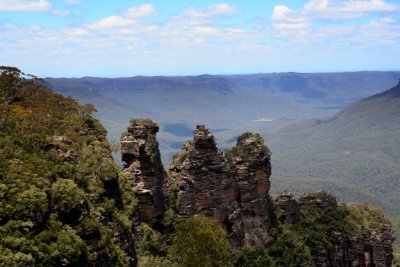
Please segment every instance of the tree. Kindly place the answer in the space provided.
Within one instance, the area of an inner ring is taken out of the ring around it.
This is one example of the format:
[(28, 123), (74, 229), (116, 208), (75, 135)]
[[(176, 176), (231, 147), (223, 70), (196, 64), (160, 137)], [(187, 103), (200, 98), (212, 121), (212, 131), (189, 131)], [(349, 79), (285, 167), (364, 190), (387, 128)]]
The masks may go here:
[(0, 66), (0, 98), (5, 102), (8, 104), (12, 102), (16, 97), (24, 79), (22, 76), (24, 75), (19, 69), (14, 67)]
[(23, 73), (19, 69), (15, 67), (5, 66), (0, 66), (0, 99), (4, 101), (5, 103), (9, 104), (13, 102), (18, 95), (19, 91), (23, 84), (30, 82), (33, 84), (37, 81), (44, 81), (33, 75)]
[(200, 266), (204, 267), (213, 266), (232, 266), (230, 260), (229, 251), (230, 247), (226, 233), (220, 222), (214, 219), (198, 215), (190, 218), (178, 226), (173, 238), (173, 244), (170, 250), (170, 255), (179, 265), (190, 267), (196, 267)]

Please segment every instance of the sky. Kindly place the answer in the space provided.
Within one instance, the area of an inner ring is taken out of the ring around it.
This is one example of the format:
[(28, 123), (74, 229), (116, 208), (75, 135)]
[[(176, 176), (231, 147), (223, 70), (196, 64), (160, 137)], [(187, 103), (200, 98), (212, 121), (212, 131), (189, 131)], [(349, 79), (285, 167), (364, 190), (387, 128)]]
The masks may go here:
[(73, 77), (92, 76), (115, 77), (147, 75), (239, 74), (281, 72), (327, 72), (373, 70), (400, 70), (400, 0), (289, 0), (285, 1), (261, 0), (216, 1), (210, 0), (156, 0), (150, 1), (124, 0), (0, 0), (0, 65), (16, 66), (25, 72), (42, 77)]

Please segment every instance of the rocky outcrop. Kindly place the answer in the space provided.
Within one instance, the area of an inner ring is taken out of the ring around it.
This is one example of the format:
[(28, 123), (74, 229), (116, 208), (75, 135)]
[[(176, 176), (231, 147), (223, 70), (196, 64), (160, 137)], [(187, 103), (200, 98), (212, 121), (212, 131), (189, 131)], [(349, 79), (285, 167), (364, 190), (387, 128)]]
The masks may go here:
[(367, 266), (386, 267), (391, 266), (393, 258), (393, 253), (392, 244), (394, 240), (394, 233), (390, 225), (385, 223), (381, 223), (378, 228), (372, 231), (364, 230), (362, 235), (353, 237), (349, 245), (348, 250), (348, 266)]
[(164, 179), (164, 171), (160, 156), (156, 134), (160, 128), (155, 123), (147, 119), (133, 119), (128, 129), (121, 139), (121, 146), (122, 160), (126, 163), (123, 172), (131, 183), (138, 202), (138, 214), (140, 220), (151, 224), (157, 222), (157, 219), (160, 219), (164, 211), (164, 200), (162, 192), (162, 187)]
[[(279, 225), (298, 224), (293, 227), (309, 227), (326, 231), (320, 234), (324, 239), (309, 240), (310, 250), (316, 266), (383, 266), (390, 266), (392, 259), (392, 245), (394, 238), (390, 225), (378, 216), (379, 227), (364, 229), (361, 225), (351, 224), (351, 227), (360, 228), (343, 230), (343, 225), (350, 211), (339, 205), (334, 197), (325, 192), (306, 193), (297, 200), (290, 192), (284, 192), (273, 202), (269, 196), (271, 170), (270, 151), (259, 134), (246, 133), (238, 137), (236, 146), (224, 153), (218, 150), (212, 133), (203, 125), (198, 125), (195, 130), (193, 140), (183, 145), (182, 150), (175, 155), (171, 164), (168, 177), (164, 173), (157, 142), (155, 138), (158, 128), (156, 124), (148, 120), (133, 120), (122, 140), (122, 157), (126, 164), (124, 171), (131, 183), (138, 200), (138, 212), (140, 220), (154, 225), (161, 217), (165, 209), (171, 209), (182, 217), (200, 214), (218, 219), (227, 229), (229, 239), (232, 245), (238, 247), (259, 245), (264, 246), (274, 245), (270, 232), (275, 226), (274, 232), (278, 234), (281, 229)], [(313, 220), (307, 220), (302, 212), (306, 207)], [(307, 225), (311, 222), (319, 226)], [(329, 227), (325, 226), (327, 222), (331, 223)], [(278, 220), (274, 220), (276, 214)]]
[(294, 195), (287, 191), (285, 191), (282, 193), (276, 198), (275, 202), (276, 206), (280, 208), (282, 211), (282, 213), (279, 219), (282, 223), (286, 223), (293, 224), (298, 222), (300, 218), (299, 205), (297, 201), (294, 197)]
[(259, 135), (247, 133), (238, 139), (238, 144), (225, 156), (217, 148), (212, 134), (204, 125), (198, 125), (194, 133), (194, 140), (185, 144), (182, 151), (175, 155), (170, 170), (171, 183), (178, 189), (177, 196), (177, 212), (182, 215), (201, 214), (219, 219), (228, 229), (230, 242), (235, 246), (243, 246), (266, 245), (270, 240), (268, 232), (271, 226), (271, 202), (269, 196), (269, 177), (271, 173), (271, 167), (269, 159), (269, 151)]
[(170, 184), (175, 184), (178, 189), (177, 196), (177, 212), (182, 215), (202, 214), (202, 215), (215, 217), (222, 222), (228, 223), (228, 218), (238, 206), (237, 198), (238, 194), (237, 184), (232, 174), (222, 153), (217, 148), (213, 136), (209, 130), (202, 125), (198, 125), (194, 133), (194, 140), (184, 145), (183, 150), (174, 156), (170, 169)]
[[(392, 244), (394, 241), (394, 233), (389, 224), (385, 222), (384, 217), (380, 218), (374, 218), (375, 222), (380, 224), (371, 229), (367, 229), (361, 225), (356, 226), (359, 229), (354, 229), (354, 235), (349, 238), (344, 237), (345, 234), (338, 231), (333, 232), (334, 238), (334, 246), (336, 251), (340, 258), (335, 260), (333, 256), (325, 250), (315, 250), (314, 254), (316, 266), (341, 266), (345, 267), (349, 266), (356, 267), (390, 267), (393, 259), (393, 251)], [(334, 208), (339, 207), (335, 198), (325, 192), (306, 193), (297, 200), (294, 197), (291, 193), (285, 191), (275, 199), (275, 206), (281, 210), (279, 219), (283, 223), (295, 224), (305, 218), (300, 218), (300, 210), (303, 205), (308, 205), (313, 204), (325, 213)]]
[(232, 218), (238, 218), (237, 214), (240, 214), (241, 219), (232, 219), (232, 235), (236, 235), (237, 239), (241, 241), (240, 245), (244, 246), (267, 245), (271, 240), (268, 232), (272, 225), (272, 202), (269, 195), (270, 183), (269, 178), (271, 174), (270, 151), (259, 134), (246, 133), (237, 138), (237, 145), (230, 150), (226, 154), (237, 184), (238, 190), (238, 195), (237, 199), (239, 206)]

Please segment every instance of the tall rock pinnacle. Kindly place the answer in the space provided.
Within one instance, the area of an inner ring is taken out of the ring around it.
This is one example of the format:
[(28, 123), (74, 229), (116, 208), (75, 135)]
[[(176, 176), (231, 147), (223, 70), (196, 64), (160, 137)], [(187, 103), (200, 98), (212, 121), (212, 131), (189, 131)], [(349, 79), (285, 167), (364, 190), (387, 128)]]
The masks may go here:
[[(237, 236), (244, 246), (267, 245), (271, 240), (268, 231), (272, 226), (272, 202), (269, 195), (270, 183), (269, 179), (271, 174), (270, 151), (259, 134), (247, 133), (243, 133), (237, 140), (237, 145), (230, 150), (226, 154), (234, 173), (239, 193), (238, 197), (239, 209), (236, 210), (232, 220), (232, 234)], [(241, 220), (233, 219), (241, 217)]]
[(225, 159), (222, 153), (217, 148), (212, 133), (203, 125), (198, 125), (194, 133), (194, 140), (184, 145), (183, 150), (175, 155), (170, 168), (170, 175), (179, 190), (177, 194), (177, 210), (179, 214), (184, 215), (202, 214), (206, 216), (211, 216), (217, 218), (222, 222), (226, 221), (233, 210), (237, 205), (237, 189), (235, 179), (230, 173)]
[(175, 183), (175, 187), (178, 188), (177, 197), (177, 212), (182, 215), (202, 214), (216, 218), (222, 222), (228, 230), (231, 243), (236, 246), (242, 246), (265, 245), (269, 243), (270, 239), (268, 231), (272, 225), (271, 220), (272, 207), (269, 195), (269, 177), (271, 173), (270, 154), (261, 137), (257, 134), (246, 133), (239, 138), (237, 146), (227, 153), (227, 158), (217, 148), (212, 133), (203, 125), (198, 125), (194, 133), (194, 140), (184, 145), (183, 150), (175, 155), (170, 169), (171, 183)]
[(132, 183), (132, 187), (138, 199), (138, 211), (140, 220), (149, 223), (155, 223), (162, 215), (164, 211), (164, 200), (162, 192), (162, 186), (164, 179), (164, 171), (160, 156), (158, 144), (156, 137), (159, 127), (153, 121), (146, 119), (133, 119), (126, 134), (121, 138), (121, 147), (122, 159), (125, 163), (125, 167), (123, 171), (127, 178)]

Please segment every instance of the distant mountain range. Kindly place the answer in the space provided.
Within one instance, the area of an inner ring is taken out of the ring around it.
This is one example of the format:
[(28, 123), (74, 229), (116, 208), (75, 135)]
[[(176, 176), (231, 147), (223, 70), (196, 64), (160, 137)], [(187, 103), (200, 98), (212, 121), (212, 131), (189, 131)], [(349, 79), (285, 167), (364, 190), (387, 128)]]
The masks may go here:
[(384, 208), (390, 215), (400, 215), (400, 82), (395, 86), (391, 89), (367, 98), (353, 104), (336, 114), (325, 119), (312, 119), (296, 122), (266, 133), (266, 141), (274, 152), (273, 159), (273, 164), (276, 174), (273, 183), (278, 184), (280, 188), (288, 186), (290, 190), (300, 193), (309, 189), (319, 187), (335, 192), (342, 201), (352, 201), (369, 202)]
[(191, 138), (191, 132), (196, 124), (203, 123), (213, 130), (220, 148), (231, 147), (236, 141), (236, 136), (248, 130), (263, 133), (266, 143), (271, 147), (274, 170), (271, 182), (276, 193), (286, 187), (295, 194), (312, 190), (325, 189), (337, 195), (340, 201), (356, 201), (372, 203), (383, 208), (392, 215), (400, 215), (399, 204), (400, 149), (399, 110), (398, 87), (383, 93), (387, 89), (392, 87), (398, 82), (400, 72), (347, 72), (306, 74), (300, 73), (285, 73), (238, 75), (163, 77), (101, 78), (88, 77), (71, 79), (63, 78), (46, 78), (47, 85), (56, 91), (95, 105), (98, 110), (97, 115), (108, 130), (110, 139), (118, 141), (131, 117), (149, 117), (160, 124), (159, 142), (165, 166), (184, 142)]
[(290, 121), (307, 117), (320, 117), (334, 114), (347, 105), (368, 96), (381, 92), (394, 85), (400, 75), (400, 72), (348, 72), (344, 73), (318, 73), (314, 74), (286, 73), (210, 76), (212, 75), (165, 77), (157, 76), (153, 77), (107, 78), (86, 77), (82, 78), (46, 78), (47, 85), (58, 92), (75, 97), (81, 101), (94, 104), (98, 110), (97, 115), (108, 130), (110, 139), (118, 141), (131, 117), (149, 117), (161, 125), (159, 140), (165, 163), (169, 161), (173, 153), (179, 148), (181, 144), (189, 139), (196, 124), (203, 123), (217, 131), (216, 138), (221, 148), (233, 145), (236, 136), (246, 130), (262, 132), (275, 126), (285, 124)]

